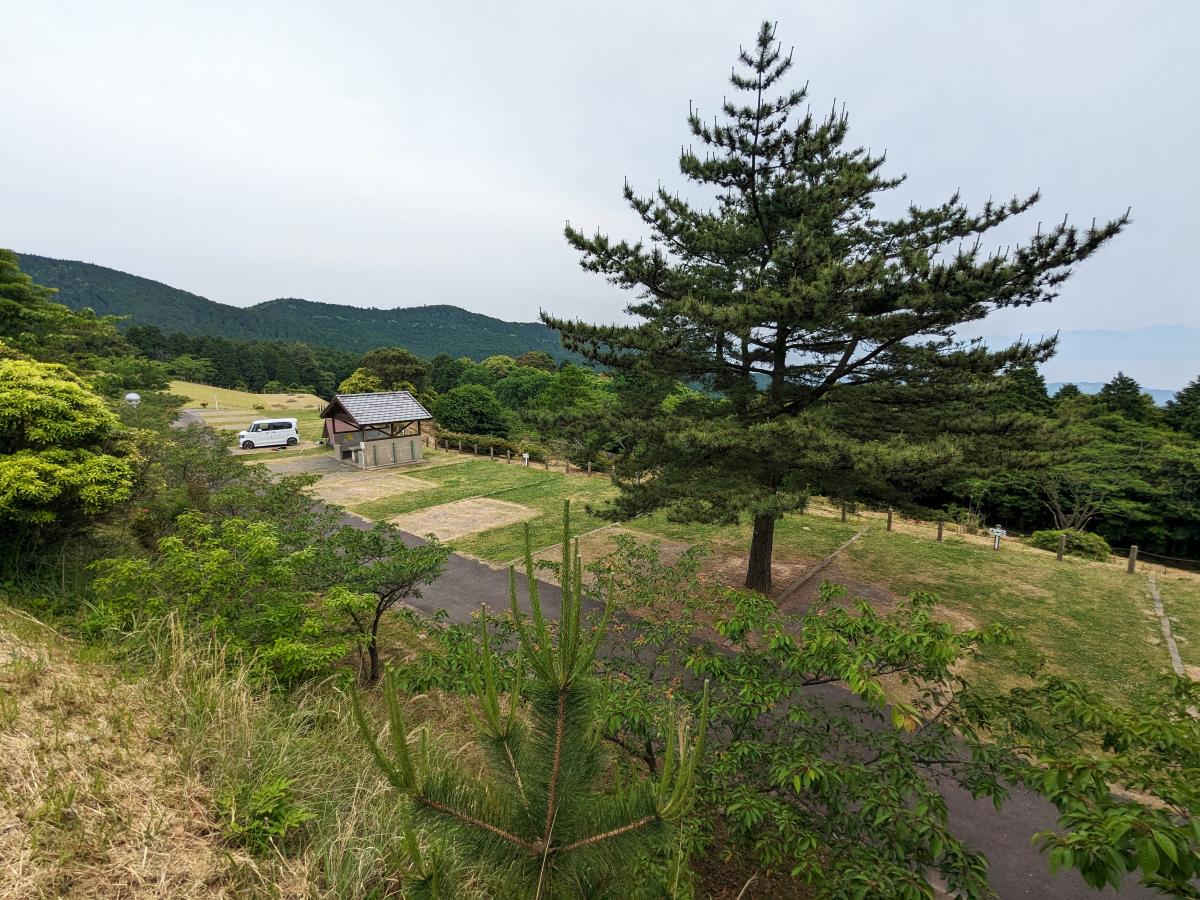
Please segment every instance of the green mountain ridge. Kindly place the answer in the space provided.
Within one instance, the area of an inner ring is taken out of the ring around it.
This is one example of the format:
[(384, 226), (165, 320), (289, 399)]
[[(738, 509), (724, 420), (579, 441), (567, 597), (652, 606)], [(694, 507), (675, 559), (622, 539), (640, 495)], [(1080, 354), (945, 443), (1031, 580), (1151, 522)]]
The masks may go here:
[(361, 353), (380, 346), (403, 346), (420, 356), (431, 357), (441, 352), (480, 359), (496, 354), (519, 355), (527, 351), (543, 351), (560, 360), (575, 357), (562, 347), (557, 333), (540, 323), (508, 322), (451, 305), (441, 304), (385, 309), (355, 307), (295, 298), (278, 298), (243, 308), (220, 303), (160, 282), (91, 263), (55, 259), (29, 254), (19, 254), (21, 268), (38, 283), (58, 289), (57, 300), (74, 309), (91, 308), (98, 314), (127, 317), (120, 325), (154, 325), (167, 333), (177, 331), (192, 335), (213, 335), (237, 339), (288, 340)]

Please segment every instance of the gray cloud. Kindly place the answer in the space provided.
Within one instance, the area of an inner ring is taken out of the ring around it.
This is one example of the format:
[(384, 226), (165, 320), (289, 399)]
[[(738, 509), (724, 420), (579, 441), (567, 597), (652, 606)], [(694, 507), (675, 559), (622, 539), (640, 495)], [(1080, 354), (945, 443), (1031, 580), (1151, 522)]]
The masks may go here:
[(0, 247), (109, 265), (239, 305), (283, 295), (376, 307), (444, 302), (511, 319), (531, 320), (541, 308), (598, 319), (618, 318), (626, 295), (580, 270), (560, 234), (564, 220), (621, 235), (637, 233), (620, 199), (621, 183), (682, 185), (675, 166), (689, 100), (715, 112), (739, 43), (752, 41), (759, 17), (778, 19), (780, 39), (795, 47), (796, 78), (809, 81), (814, 106), (845, 101), (857, 142), (888, 151), (893, 170), (911, 176), (895, 200), (935, 203), (958, 187), (971, 202), (1042, 188), (1041, 209), (1003, 242), (1068, 213), (1083, 223), (1133, 207), (1135, 225), (1074, 277), (1054, 305), (1008, 313), (985, 326), (988, 334), (1200, 322), (1190, 270), (1200, 189), (1191, 174), (1200, 65), (1191, 43), (1200, 23), (1200, 7), (1190, 3), (1083, 2), (982, 4), (853, 2), (599, 4), (55, 3), (5, 1), (0, 62)]

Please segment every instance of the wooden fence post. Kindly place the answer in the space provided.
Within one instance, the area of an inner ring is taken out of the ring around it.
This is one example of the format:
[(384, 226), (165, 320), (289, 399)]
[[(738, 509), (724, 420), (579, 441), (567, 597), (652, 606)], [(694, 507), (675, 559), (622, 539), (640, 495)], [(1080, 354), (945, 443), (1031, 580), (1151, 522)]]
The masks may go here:
[(462, 441), (460, 440), (456, 443), (458, 443), (458, 451), (462, 453)]
[(477, 443), (472, 445), (474, 446), (473, 447), (474, 455), (479, 455), (479, 448)]
[(591, 461), (588, 461), (587, 466), (587, 477), (591, 478), (592, 474), (592, 465)]
[(943, 539), (944, 525), (944, 520), (938, 520), (937, 525), (937, 541), (942, 543)]
[(493, 461), (495, 456), (494, 451), (494, 446), (489, 446), (489, 456)]
[(886, 531), (892, 531), (893, 527), (893, 511), (890, 507), (887, 511), (887, 516)]
[(1059, 536), (1056, 558), (1060, 562), (1064, 560), (1066, 540), (1066, 534), (1064, 530)]
[(544, 468), (547, 472), (549, 468), (549, 463), (548, 454), (544, 459)]
[(844, 523), (847, 521), (847, 505), (844, 501), (841, 506), (841, 522)]
[(1137, 545), (1130, 545), (1127, 567), (1127, 573), (1135, 573), (1138, 554), (1138, 549)]
[(511, 451), (510, 449), (506, 449), (506, 464), (510, 464), (511, 462)]

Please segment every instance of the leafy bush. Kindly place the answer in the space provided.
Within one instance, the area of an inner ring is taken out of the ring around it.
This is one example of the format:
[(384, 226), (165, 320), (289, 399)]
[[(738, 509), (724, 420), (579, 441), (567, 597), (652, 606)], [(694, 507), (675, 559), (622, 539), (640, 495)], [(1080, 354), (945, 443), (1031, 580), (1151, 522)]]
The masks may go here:
[(158, 554), (151, 559), (120, 557), (103, 560), (94, 565), (99, 574), (93, 585), (96, 601), (84, 622), (85, 633), (93, 637), (128, 634), (147, 621), (175, 614), (183, 624), (253, 659), (257, 670), (280, 682), (293, 683), (326, 673), (350, 650), (353, 643), (340, 626), (340, 611), (330, 608), (329, 598), (319, 596), (303, 587), (303, 573), (313, 551), (288, 551), (274, 525), (231, 517), (214, 526), (192, 511), (179, 516), (177, 533), (158, 540)]
[(291, 778), (277, 777), (254, 788), (243, 785), (217, 799), (217, 808), (222, 820), (221, 825), (225, 839), (259, 850), (266, 850), (275, 842), (286, 838), (290, 833), (316, 816), (294, 798)]
[(505, 410), (488, 387), (476, 384), (466, 384), (449, 391), (437, 398), (433, 412), (438, 425), (454, 431), (501, 436), (507, 435), (509, 427)]
[(1030, 544), (1037, 548), (1057, 553), (1060, 536), (1066, 535), (1065, 552), (1070, 555), (1098, 561), (1105, 561), (1112, 555), (1111, 547), (1104, 538), (1097, 534), (1072, 530), (1041, 530), (1033, 533), (1029, 540)]
[(87, 384), (64, 366), (17, 359), (0, 359), (0, 512), (0, 545), (33, 538), (38, 529), (55, 526), (61, 529), (108, 510), (130, 497), (134, 481), (134, 467), (138, 460), (117, 417)]

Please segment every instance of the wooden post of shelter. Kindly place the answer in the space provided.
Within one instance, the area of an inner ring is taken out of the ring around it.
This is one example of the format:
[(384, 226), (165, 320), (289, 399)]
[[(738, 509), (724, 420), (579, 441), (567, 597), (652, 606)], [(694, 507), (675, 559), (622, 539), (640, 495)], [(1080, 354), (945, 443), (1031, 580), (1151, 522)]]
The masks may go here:
[(936, 540), (939, 542), (943, 542), (944, 524), (944, 520), (939, 519), (937, 523), (937, 536)]
[(1064, 530), (1059, 536), (1057, 551), (1056, 555), (1057, 561), (1061, 562), (1064, 558), (1066, 542), (1066, 534)]
[(1131, 574), (1135, 573), (1138, 554), (1138, 545), (1131, 545), (1129, 551), (1127, 567), (1127, 573)]

